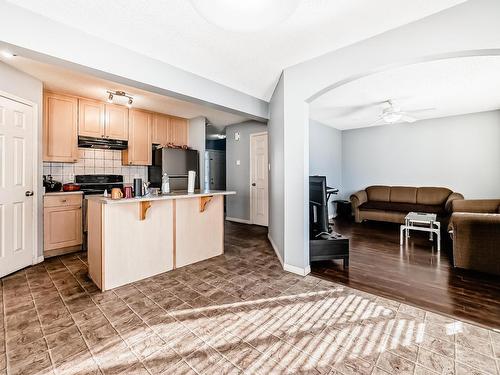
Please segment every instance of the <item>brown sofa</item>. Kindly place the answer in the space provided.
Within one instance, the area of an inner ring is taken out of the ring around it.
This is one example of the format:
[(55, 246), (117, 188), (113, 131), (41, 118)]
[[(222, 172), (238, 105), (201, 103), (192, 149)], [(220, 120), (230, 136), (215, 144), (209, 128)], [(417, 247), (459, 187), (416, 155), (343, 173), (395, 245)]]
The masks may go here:
[(457, 200), (452, 203), (452, 214), (448, 228), (451, 234), (453, 241), (453, 258), (455, 267), (474, 270), (493, 274), (500, 275), (500, 199), (489, 199), (487, 200)]
[(405, 216), (410, 212), (420, 212), (433, 213), (437, 214), (440, 221), (444, 221), (442, 227), (446, 228), (448, 218), (451, 213), (451, 204), (454, 199), (463, 199), (462, 195), (458, 193), (453, 193), (450, 189), (439, 187), (415, 187), (393, 186), (371, 186), (354, 194), (350, 198), (355, 219), (357, 223), (367, 220), (383, 221), (397, 223), (404, 223)]

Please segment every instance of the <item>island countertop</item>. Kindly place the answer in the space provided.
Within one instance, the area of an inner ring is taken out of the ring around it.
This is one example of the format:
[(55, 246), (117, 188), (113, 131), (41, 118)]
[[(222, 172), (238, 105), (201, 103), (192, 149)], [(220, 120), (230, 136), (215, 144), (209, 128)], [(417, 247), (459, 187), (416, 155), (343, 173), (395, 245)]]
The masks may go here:
[(134, 203), (144, 201), (152, 201), (165, 200), (180, 199), (202, 197), (212, 196), (229, 195), (233, 195), (237, 193), (235, 191), (213, 190), (205, 190), (201, 191), (196, 191), (192, 193), (188, 193), (187, 191), (175, 191), (167, 194), (151, 195), (139, 197), (130, 198), (112, 199), (110, 197), (96, 196), (91, 195), (86, 197), (86, 199), (91, 200), (98, 200), (105, 204), (115, 204)]

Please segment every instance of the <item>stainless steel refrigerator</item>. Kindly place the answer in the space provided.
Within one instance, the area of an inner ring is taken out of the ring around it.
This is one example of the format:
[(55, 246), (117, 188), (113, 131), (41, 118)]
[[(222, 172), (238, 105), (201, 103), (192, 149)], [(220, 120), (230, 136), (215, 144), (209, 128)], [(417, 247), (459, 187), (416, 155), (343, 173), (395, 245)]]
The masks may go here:
[(168, 174), (170, 181), (170, 187), (171, 191), (176, 190), (187, 190), (188, 184), (188, 171), (192, 170), (196, 171), (195, 189), (199, 189), (199, 155), (197, 150), (191, 150), (164, 148), (157, 149), (153, 148), (152, 155), (152, 165), (148, 167), (148, 178), (151, 184), (151, 187), (161, 188), (162, 175), (166, 172)]

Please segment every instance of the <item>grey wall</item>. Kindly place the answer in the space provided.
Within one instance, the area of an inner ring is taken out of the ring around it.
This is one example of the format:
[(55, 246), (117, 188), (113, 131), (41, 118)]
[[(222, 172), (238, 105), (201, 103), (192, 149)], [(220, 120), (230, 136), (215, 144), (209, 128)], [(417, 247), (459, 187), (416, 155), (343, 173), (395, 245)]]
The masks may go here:
[(342, 162), (343, 172), (342, 179), (346, 196), (369, 185), (376, 184), (422, 186), (443, 186), (462, 193), (467, 198), (500, 198), (500, 111), (486, 112), (421, 121), (411, 124), (387, 125), (346, 131), (342, 131)]
[(43, 87), (42, 82), (5, 64), (0, 62), (0, 91), (10, 94), (29, 101), (35, 104), (35, 109), (38, 115), (36, 119), (36, 123), (34, 129), (37, 133), (37, 141), (38, 147), (33, 157), (38, 161), (38, 169), (36, 175), (35, 193), (36, 204), (38, 211), (37, 242), (37, 252), (38, 256), (43, 256), (43, 197), (42, 174), (43, 170), (42, 161), (42, 149), (41, 145), (42, 131), (42, 111), (43, 107), (42, 103)]
[[(226, 189), (236, 191), (237, 195), (227, 196), (226, 207), (227, 217), (244, 221), (250, 221), (250, 135), (256, 133), (267, 131), (267, 126), (258, 122), (251, 121), (242, 123), (231, 125), (226, 128)], [(240, 132), (240, 139), (238, 142), (233, 138), (236, 132)], [(235, 164), (237, 160), (240, 160), (240, 165)]]
[(285, 215), (284, 208), (284, 78), (282, 74), (270, 101), (270, 116), (268, 124), (269, 160), (270, 167), (269, 182), (269, 222), (268, 235), (282, 262), (284, 262), (284, 219)]
[(194, 149), (199, 151), (199, 174), (200, 188), (203, 189), (204, 173), (205, 172), (204, 167), (205, 143), (206, 143), (206, 121), (205, 117), (198, 117), (189, 120), (188, 146)]
[[(310, 119), (309, 126), (309, 175), (326, 175), (328, 186), (339, 188), (341, 195), (342, 191), (342, 132), (339, 130)], [(335, 216), (335, 205), (332, 203), (336, 196), (332, 196), (329, 207), (329, 216)]]

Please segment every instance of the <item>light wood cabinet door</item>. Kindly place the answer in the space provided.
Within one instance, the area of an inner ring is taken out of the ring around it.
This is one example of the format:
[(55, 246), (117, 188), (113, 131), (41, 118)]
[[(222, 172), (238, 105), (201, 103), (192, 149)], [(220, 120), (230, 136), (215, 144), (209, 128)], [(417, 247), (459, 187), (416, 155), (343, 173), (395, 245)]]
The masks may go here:
[(104, 119), (105, 107), (103, 103), (98, 101), (86, 99), (78, 99), (78, 112), (79, 116), (78, 127), (78, 135), (92, 137), (104, 137), (105, 133), (104, 124)]
[(174, 117), (170, 117), (170, 142), (178, 146), (188, 145), (188, 124), (186, 119)]
[(122, 106), (110, 104), (105, 104), (105, 136), (110, 139), (127, 140), (129, 139), (129, 112), (128, 108)]
[(52, 207), (44, 208), (44, 251), (48, 251), (68, 247), (82, 245), (82, 213), (81, 206), (59, 206), (57, 207)]
[(155, 113), (153, 121), (153, 136), (152, 143), (163, 145), (165, 145), (170, 142), (170, 118), (166, 115)]
[(125, 165), (151, 165), (152, 159), (152, 125), (153, 115), (148, 112), (134, 109), (129, 111), (129, 136), (128, 149), (122, 152), (122, 163)]
[(68, 96), (50, 93), (45, 93), (44, 98), (44, 113), (43, 136), (43, 161), (66, 162), (76, 162), (78, 159), (77, 138), (78, 110), (77, 112), (78, 102), (77, 98)]

